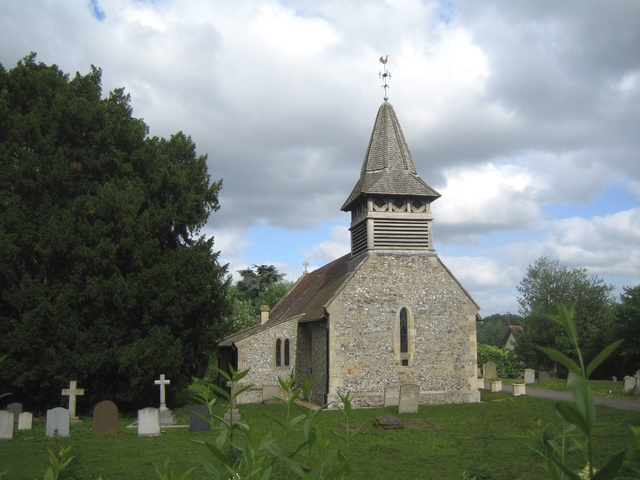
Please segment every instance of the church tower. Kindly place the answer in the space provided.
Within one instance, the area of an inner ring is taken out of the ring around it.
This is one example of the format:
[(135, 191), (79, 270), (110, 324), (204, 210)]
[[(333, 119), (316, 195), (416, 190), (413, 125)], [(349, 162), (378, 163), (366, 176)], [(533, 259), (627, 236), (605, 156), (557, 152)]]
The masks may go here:
[(351, 258), (353, 259), (373, 253), (434, 253), (431, 224), (433, 218), (430, 204), (441, 195), (423, 181), (418, 175), (408, 146), (393, 107), (385, 97), (385, 101), (379, 108), (358, 181), (340, 210), (351, 213)]

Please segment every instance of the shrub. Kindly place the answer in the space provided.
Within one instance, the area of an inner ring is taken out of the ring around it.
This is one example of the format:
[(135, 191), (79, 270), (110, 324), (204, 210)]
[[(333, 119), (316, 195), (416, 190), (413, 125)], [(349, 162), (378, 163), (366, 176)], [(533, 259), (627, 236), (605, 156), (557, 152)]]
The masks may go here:
[(512, 353), (495, 346), (482, 344), (478, 344), (477, 350), (478, 352), (478, 366), (481, 366), (492, 360), (496, 364), (497, 376), (503, 378), (516, 378), (521, 376), (522, 368), (521, 364), (516, 360)]

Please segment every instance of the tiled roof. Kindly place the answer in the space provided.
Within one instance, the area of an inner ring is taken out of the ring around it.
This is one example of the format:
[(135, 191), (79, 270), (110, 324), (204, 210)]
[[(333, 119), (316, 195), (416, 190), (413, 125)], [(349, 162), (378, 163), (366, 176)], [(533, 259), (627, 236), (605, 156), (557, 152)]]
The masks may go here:
[(360, 178), (356, 185), (341, 209), (346, 212), (353, 202), (363, 195), (367, 194), (411, 196), (420, 197), (428, 197), (433, 201), (441, 195), (424, 182), (418, 175), (408, 146), (394, 110), (391, 104), (384, 102), (379, 108), (367, 151), (362, 167)]
[(301, 277), (294, 286), (277, 304), (270, 313), (270, 319), (264, 324), (255, 326), (227, 337), (220, 342), (220, 346), (230, 346), (235, 342), (283, 322), (297, 318), (300, 323), (322, 319), (325, 313), (325, 307), (347, 279), (347, 263), (351, 254), (347, 254), (330, 263)]

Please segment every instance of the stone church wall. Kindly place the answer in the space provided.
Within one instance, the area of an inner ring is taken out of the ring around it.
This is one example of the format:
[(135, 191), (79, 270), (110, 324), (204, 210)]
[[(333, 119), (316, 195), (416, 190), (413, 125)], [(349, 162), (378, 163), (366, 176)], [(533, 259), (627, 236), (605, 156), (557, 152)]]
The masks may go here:
[[(385, 386), (412, 383), (420, 385), (420, 402), (430, 404), (472, 402), (480, 401), (476, 385), (477, 353), (475, 322), (477, 308), (436, 256), (372, 255), (357, 266), (352, 278), (339, 294), (329, 308), (331, 353), (330, 358), (331, 375), (328, 402), (339, 401), (337, 393), (352, 392), (354, 406), (383, 406)], [(403, 366), (399, 350), (398, 329), (400, 310), (404, 307), (409, 313), (411, 320), (409, 352), (404, 355), (409, 365)]]
[[(238, 399), (238, 403), (260, 403), (262, 399), (262, 386), (267, 385), (279, 385), (278, 377), (285, 379), (289, 378), (294, 370), (296, 363), (297, 339), (297, 321), (287, 321), (269, 328), (235, 343), (238, 350), (238, 369), (243, 370), (250, 367), (250, 372), (242, 381), (240, 387), (247, 385), (253, 386), (241, 394)], [(278, 338), (282, 340), (282, 366), (276, 366), (276, 342)], [(287, 338), (290, 342), (289, 361), (289, 366), (284, 366), (284, 343)]]

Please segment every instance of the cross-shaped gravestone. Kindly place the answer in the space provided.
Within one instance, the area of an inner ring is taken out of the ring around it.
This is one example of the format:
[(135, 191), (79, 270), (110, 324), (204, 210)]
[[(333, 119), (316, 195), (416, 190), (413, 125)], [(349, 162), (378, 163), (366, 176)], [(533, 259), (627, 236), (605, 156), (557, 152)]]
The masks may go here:
[(76, 421), (79, 419), (76, 415), (76, 396), (80, 396), (84, 395), (84, 389), (77, 389), (77, 381), (71, 379), (69, 387), (62, 390), (62, 395), (69, 396), (69, 407), (70, 421)]
[(165, 389), (165, 385), (169, 385), (171, 380), (165, 379), (165, 374), (161, 374), (159, 380), (155, 380), (154, 384), (160, 386), (160, 411), (165, 410), (167, 409), (166, 404)]

